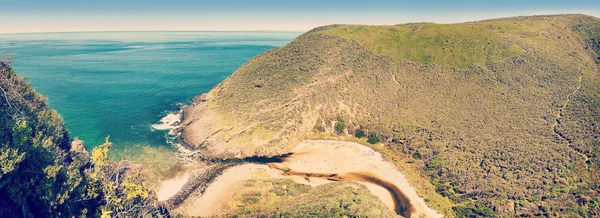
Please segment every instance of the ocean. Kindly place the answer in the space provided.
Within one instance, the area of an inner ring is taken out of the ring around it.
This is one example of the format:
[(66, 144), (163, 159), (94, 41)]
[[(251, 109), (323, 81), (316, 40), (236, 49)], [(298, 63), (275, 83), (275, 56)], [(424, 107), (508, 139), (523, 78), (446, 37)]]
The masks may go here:
[(267, 50), (287, 44), (301, 33), (291, 32), (223, 32), (211, 31), (189, 32), (102, 32), (66, 33), (0, 34), (0, 52), (7, 51), (13, 54), (13, 67), (17, 73), (27, 78), (38, 91), (49, 98), (49, 104), (60, 113), (71, 136), (85, 141), (88, 150), (102, 143), (108, 135), (116, 150), (137, 150), (144, 147), (170, 147), (166, 139), (167, 131), (151, 128), (163, 117), (178, 110), (177, 104), (188, 104), (193, 97), (208, 91), (253, 57)]

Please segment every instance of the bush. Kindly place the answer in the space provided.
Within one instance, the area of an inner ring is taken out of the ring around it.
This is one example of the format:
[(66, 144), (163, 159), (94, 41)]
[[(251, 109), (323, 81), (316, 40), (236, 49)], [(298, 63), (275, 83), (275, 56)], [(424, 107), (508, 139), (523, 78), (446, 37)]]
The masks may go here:
[(476, 215), (472, 212), (474, 211), (470, 208), (469, 208), (462, 206), (456, 206), (452, 208), (456, 214), (457, 217), (473, 217)]
[(365, 134), (364, 130), (360, 129), (357, 129), (354, 135), (356, 136), (354, 137), (361, 138), (365, 136)]
[(325, 128), (321, 125), (315, 125), (314, 130), (314, 131), (319, 132), (325, 132)]
[(338, 132), (338, 135), (341, 135), (345, 133), (346, 126), (345, 122), (341, 121), (337, 121), (339, 122), (336, 122), (335, 127), (334, 127), (337, 134)]
[(133, 166), (130, 161), (124, 160), (117, 162), (109, 160), (109, 154), (112, 144), (107, 137), (104, 144), (94, 148), (91, 153), (91, 167), (86, 170), (86, 175), (90, 175), (86, 185), (87, 187), (87, 194), (91, 197), (103, 196), (100, 202), (101, 206), (96, 214), (102, 217), (162, 217), (166, 211), (162, 210), (163, 206), (158, 201), (155, 195), (144, 185), (146, 179), (140, 168)]
[(320, 133), (320, 132), (324, 132), (326, 131), (324, 126), (323, 125), (323, 120), (319, 118), (316, 122), (315, 126), (313, 128), (314, 131)]
[(439, 169), (442, 164), (442, 160), (435, 158), (433, 158), (426, 164), (425, 171), (434, 171)]
[(382, 139), (378, 138), (376, 133), (373, 133), (369, 134), (369, 136), (367, 142), (371, 144), (376, 144), (380, 142), (381, 140)]
[(491, 217), (493, 214), (493, 210), (489, 208), (484, 205), (478, 203), (474, 211), (478, 215), (486, 217)]

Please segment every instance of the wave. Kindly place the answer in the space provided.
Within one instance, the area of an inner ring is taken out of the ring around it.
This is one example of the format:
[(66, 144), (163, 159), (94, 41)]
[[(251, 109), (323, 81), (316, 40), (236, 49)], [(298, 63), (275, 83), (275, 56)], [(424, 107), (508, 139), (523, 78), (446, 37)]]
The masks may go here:
[(161, 118), (159, 123), (151, 125), (152, 129), (157, 130), (169, 130), (168, 134), (171, 135), (179, 135), (174, 130), (181, 127), (180, 124), (182, 120), (183, 116), (183, 107), (181, 107), (181, 109), (176, 113), (170, 113), (165, 116)]

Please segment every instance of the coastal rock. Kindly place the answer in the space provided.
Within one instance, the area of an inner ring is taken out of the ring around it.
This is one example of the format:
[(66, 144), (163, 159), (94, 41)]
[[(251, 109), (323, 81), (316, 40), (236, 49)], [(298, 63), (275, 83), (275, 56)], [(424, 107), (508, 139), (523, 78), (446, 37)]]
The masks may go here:
[(90, 160), (90, 156), (88, 151), (85, 146), (84, 141), (78, 139), (74, 139), (71, 143), (71, 147), (70, 151), (72, 159), (75, 161), (80, 163), (80, 167), (88, 164)]

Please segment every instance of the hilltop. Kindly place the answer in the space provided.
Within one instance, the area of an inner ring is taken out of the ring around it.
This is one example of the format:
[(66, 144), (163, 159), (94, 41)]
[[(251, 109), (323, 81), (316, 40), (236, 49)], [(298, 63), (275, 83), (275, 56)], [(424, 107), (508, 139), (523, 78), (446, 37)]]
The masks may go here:
[(556, 15), (507, 18), (455, 24), (418, 23), (388, 26), (337, 25), (316, 28), (300, 36), (288, 45), (268, 51), (252, 59), (211, 91), (194, 99), (194, 106), (185, 107), (181, 131), (184, 144), (201, 152), (205, 159), (221, 159), (288, 154), (296, 144), (306, 139), (326, 138), (384, 145), (372, 145), (401, 169), (430, 207), (446, 214), (463, 216), (499, 214), (510, 216), (551, 216), (566, 215), (594, 216), (600, 214), (598, 129), (600, 106), (600, 19), (583, 15)]

